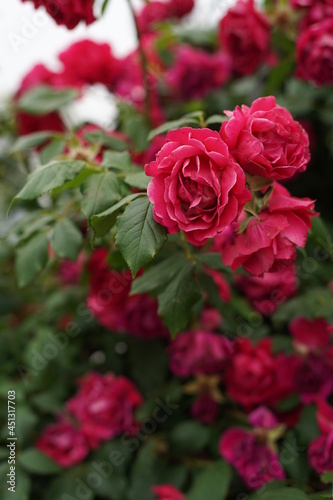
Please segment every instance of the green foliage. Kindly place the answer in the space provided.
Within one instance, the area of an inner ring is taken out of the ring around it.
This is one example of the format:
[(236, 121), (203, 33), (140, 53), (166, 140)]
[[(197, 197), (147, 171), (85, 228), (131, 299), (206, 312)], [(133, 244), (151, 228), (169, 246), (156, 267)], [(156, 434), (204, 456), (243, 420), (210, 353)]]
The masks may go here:
[(53, 249), (58, 257), (75, 261), (81, 249), (83, 240), (82, 234), (77, 228), (74, 223), (67, 218), (62, 218), (55, 226), (52, 233), (51, 242)]
[(219, 460), (209, 466), (195, 478), (194, 483), (188, 494), (186, 496), (186, 500), (200, 500), (204, 499), (217, 500), (223, 500), (227, 498), (229, 488), (231, 479), (231, 471), (230, 467), (226, 462)]
[(19, 287), (24, 287), (31, 283), (46, 265), (48, 257), (48, 241), (45, 233), (39, 233), (33, 237), (26, 243), (18, 248), (16, 254), (16, 260), (15, 269)]
[(62, 90), (53, 88), (53, 87), (45, 85), (41, 85), (24, 93), (20, 98), (18, 102), (18, 108), (21, 110), (34, 115), (43, 115), (55, 111), (64, 106), (72, 102), (78, 95), (78, 90), (70, 88)]
[(135, 277), (137, 273), (141, 268), (150, 263), (161, 249), (167, 239), (167, 234), (166, 229), (159, 225), (154, 219), (152, 209), (152, 205), (147, 197), (141, 197), (132, 201), (123, 214), (118, 218), (117, 225), (116, 244), (131, 270), (133, 277)]

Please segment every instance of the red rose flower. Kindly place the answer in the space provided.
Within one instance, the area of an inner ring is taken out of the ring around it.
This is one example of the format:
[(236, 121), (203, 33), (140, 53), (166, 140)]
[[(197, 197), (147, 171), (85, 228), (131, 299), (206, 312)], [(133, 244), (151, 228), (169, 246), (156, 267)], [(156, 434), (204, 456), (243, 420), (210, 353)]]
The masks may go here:
[(157, 313), (158, 305), (156, 299), (152, 299), (148, 294), (130, 296), (130, 290), (133, 279), (130, 271), (117, 272), (110, 269), (107, 262), (107, 249), (100, 248), (93, 253), (88, 266), (91, 276), (91, 289), (87, 301), (87, 306), (103, 326), (115, 332), (125, 332), (143, 339), (148, 339), (165, 337), (169, 337), (168, 329), (164, 326), (160, 318)]
[(219, 373), (224, 370), (229, 360), (233, 350), (232, 343), (224, 336), (210, 332), (198, 331), (188, 332), (179, 334), (174, 340), (169, 347), (169, 359), (170, 369), (173, 374), (179, 377), (188, 377), (192, 375), (209, 374)]
[(81, 430), (77, 429), (71, 424), (63, 420), (55, 424), (50, 425), (46, 428), (36, 444), (36, 447), (52, 459), (58, 464), (63, 467), (70, 467), (82, 461), (89, 454), (89, 447), (86, 439)]
[(152, 488), (152, 492), (156, 495), (156, 500), (184, 500), (185, 498), (183, 494), (172, 485), (168, 484), (163, 484), (165, 485), (153, 486)]
[(103, 440), (111, 439), (120, 434), (131, 430), (135, 424), (134, 411), (142, 402), (142, 398), (138, 391), (132, 382), (123, 376), (116, 377), (113, 373), (101, 374), (92, 372), (85, 375), (79, 382), (79, 392), (67, 402), (67, 410), (80, 422), (82, 432), (86, 437), (91, 447), (96, 447)]
[(308, 458), (310, 466), (313, 467), (318, 474), (322, 474), (326, 471), (333, 471), (333, 430), (328, 434), (321, 435), (312, 441), (308, 449)]
[(314, 201), (307, 198), (302, 199), (290, 196), (289, 191), (275, 183), (273, 194), (266, 208), (257, 215), (249, 220), (244, 231), (239, 234), (240, 223), (233, 223), (229, 229), (223, 232), (219, 239), (219, 245), (223, 262), (234, 270), (242, 265), (245, 270), (254, 275), (260, 276), (268, 272), (278, 271), (289, 266), (296, 258), (296, 246), (301, 247), (305, 246), (308, 232), (311, 227), (311, 217), (318, 215), (314, 211)]
[(319, 429), (324, 434), (329, 434), (333, 429), (333, 408), (323, 399), (319, 399), (317, 402), (317, 408), (316, 417)]
[(230, 120), (223, 123), (220, 132), (223, 139), (227, 144), (233, 156), (245, 171), (255, 175), (273, 180), (279, 180), (292, 177), (295, 173), (304, 171), (310, 159), (308, 135), (301, 125), (293, 119), (288, 110), (276, 104), (275, 97), (270, 96), (256, 99), (250, 107), (244, 105), (241, 107), (237, 106), (233, 112), (228, 111), (224, 112), (229, 116)]
[(294, 339), (293, 343), (296, 350), (303, 354), (308, 352), (319, 353), (323, 352), (330, 346), (330, 337), (332, 330), (332, 328), (324, 318), (317, 318), (312, 320), (307, 318), (297, 317), (289, 325), (290, 332)]
[(166, 227), (171, 234), (183, 230), (189, 242), (198, 246), (203, 245), (208, 238), (212, 238), (238, 217), (245, 203), (252, 197), (245, 187), (244, 173), (238, 164), (231, 157), (226, 145), (217, 132), (207, 129), (194, 129), (187, 127), (168, 132), (166, 142), (158, 154), (155, 161), (145, 166), (146, 175), (154, 177), (148, 187), (148, 197), (154, 205), (154, 217), (156, 221)]
[(267, 339), (262, 340), (256, 345), (252, 345), (248, 339), (237, 340), (235, 344), (235, 351), (227, 368), (225, 376), (225, 382), (228, 395), (234, 400), (242, 405), (247, 409), (251, 409), (259, 405), (265, 405), (271, 407), (281, 400), (287, 397), (292, 393), (293, 387), (293, 376), (295, 368), (295, 364), (293, 358), (281, 354), (273, 356), (271, 339)]
[(219, 406), (217, 402), (213, 399), (209, 392), (204, 392), (197, 397), (194, 402), (191, 408), (191, 414), (194, 419), (201, 422), (205, 424), (211, 424), (215, 422), (218, 416), (219, 410)]
[(236, 285), (246, 296), (250, 301), (253, 307), (262, 314), (269, 317), (275, 312), (278, 307), (297, 292), (298, 282), (295, 266), (292, 265), (278, 272), (274, 272), (264, 273), (261, 277), (239, 275), (235, 276), (235, 281)]
[(99, 43), (86, 39), (74, 43), (58, 55), (59, 59), (63, 64), (65, 73), (79, 85), (92, 85), (96, 83), (101, 83), (107, 86), (112, 86), (118, 76), (120, 65), (119, 61), (113, 55), (110, 45), (106, 43)]
[(333, 1), (331, 0), (290, 0), (291, 6), (294, 8), (311, 8), (316, 6), (317, 5), (322, 5), (333, 6)]
[(264, 443), (253, 433), (240, 428), (229, 428), (223, 435), (219, 444), (219, 450), (222, 457), (234, 466), (248, 488), (255, 490), (272, 481), (280, 481), (285, 479), (285, 473), (279, 459), (277, 454)]
[(271, 58), (270, 44), (271, 28), (269, 21), (264, 14), (256, 10), (253, 0), (238, 0), (235, 6), (229, 9), (227, 13), (220, 22), (219, 29), (219, 38), (222, 45), (231, 59), (235, 71), (241, 75), (246, 75), (253, 74), (260, 65)]
[(43, 6), (51, 17), (53, 18), (58, 25), (64, 25), (69, 29), (74, 29), (82, 20), (88, 25), (95, 21), (93, 10), (94, 0), (22, 0), (23, 2), (32, 1), (36, 9)]
[(252, 427), (256, 428), (265, 429), (272, 429), (279, 425), (279, 421), (271, 410), (270, 410), (264, 406), (260, 406), (251, 412), (248, 417), (248, 420)]
[(170, 88), (173, 95), (177, 98), (184, 100), (199, 99), (203, 97), (212, 89), (219, 88), (228, 80), (230, 73), (230, 60), (223, 52), (219, 52), (212, 54), (187, 45), (182, 45), (177, 49), (175, 61), (171, 67), (166, 73), (166, 81)]
[(297, 69), (297, 76), (302, 79), (313, 83), (319, 86), (333, 83), (333, 17), (330, 17), (310, 26), (301, 33), (298, 38), (296, 47)]
[(333, 16), (333, 2), (328, 0), (326, 2), (322, 0), (321, 2), (313, 4), (305, 17), (303, 17), (300, 23), (299, 28), (301, 32), (310, 26), (323, 20)]
[(333, 373), (330, 364), (330, 359), (323, 355), (319, 356), (312, 353), (309, 353), (305, 359), (298, 358), (298, 361), (294, 376), (294, 386), (295, 392), (299, 394), (303, 404), (308, 405), (320, 399), (326, 399), (333, 391)]

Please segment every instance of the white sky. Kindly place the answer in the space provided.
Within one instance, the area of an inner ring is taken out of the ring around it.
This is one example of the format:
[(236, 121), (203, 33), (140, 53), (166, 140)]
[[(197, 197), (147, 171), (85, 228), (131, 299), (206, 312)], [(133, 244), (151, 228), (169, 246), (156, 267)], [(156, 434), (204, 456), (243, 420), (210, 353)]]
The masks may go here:
[[(82, 24), (70, 31), (65, 27), (59, 26), (41, 9), (35, 10), (31, 1), (22, 4), (21, 0), (0, 0), (0, 98), (2, 99), (14, 93), (18, 87), (21, 79), (36, 63), (44, 63), (51, 69), (57, 70), (56, 55), (74, 41), (86, 38), (110, 43), (116, 56), (124, 56), (136, 46), (136, 39), (133, 25), (126, 0), (110, 0), (104, 16), (88, 27)], [(106, 113), (105, 102), (106, 96), (102, 88), (92, 88), (84, 101), (77, 103), (74, 114), (78, 114), (77, 120), (86, 119), (102, 124), (104, 119), (100, 117)], [(203, 26), (216, 23), (222, 16), (224, 12), (235, 0), (196, 0), (196, 10), (192, 18), (192, 23)], [(134, 0), (134, 5), (138, 6), (142, 4), (142, 0)], [(102, 0), (96, 0), (97, 7)], [(112, 106), (108, 100), (107, 106)]]

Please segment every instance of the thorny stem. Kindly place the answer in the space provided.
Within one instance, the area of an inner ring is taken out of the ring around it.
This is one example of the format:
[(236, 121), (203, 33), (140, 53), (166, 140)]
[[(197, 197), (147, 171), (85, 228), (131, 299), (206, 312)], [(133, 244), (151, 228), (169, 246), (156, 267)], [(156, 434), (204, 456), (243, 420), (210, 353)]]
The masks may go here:
[(151, 124), (151, 100), (149, 82), (149, 78), (148, 63), (146, 55), (143, 47), (141, 34), (137, 20), (136, 14), (132, 4), (131, 0), (127, 0), (134, 22), (138, 41), (138, 47), (141, 61), (141, 65), (143, 74), (143, 81), (145, 93), (145, 116), (149, 124)]

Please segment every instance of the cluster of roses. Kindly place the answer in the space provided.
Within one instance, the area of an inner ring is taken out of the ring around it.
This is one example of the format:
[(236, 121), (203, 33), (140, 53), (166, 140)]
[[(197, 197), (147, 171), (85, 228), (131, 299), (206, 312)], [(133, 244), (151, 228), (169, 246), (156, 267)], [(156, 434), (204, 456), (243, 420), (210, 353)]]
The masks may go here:
[[(94, 6), (95, 0), (22, 0), (23, 2), (32, 1), (35, 8), (44, 7), (48, 13), (55, 21), (59, 25), (64, 25), (69, 29), (75, 28), (80, 22), (84, 22), (87, 26), (96, 20), (94, 13)], [(181, 18), (190, 12), (194, 6), (194, 0), (168, 0), (168, 2), (155, 1), (148, 4), (142, 9), (138, 17), (138, 21), (141, 31), (145, 32), (149, 31), (154, 23), (176, 18)]]
[(301, 199), (291, 196), (287, 189), (277, 182), (289, 178), (305, 170), (310, 157), (308, 136), (300, 124), (294, 120), (286, 109), (277, 105), (273, 96), (255, 100), (250, 107), (238, 107), (232, 112), (225, 112), (230, 120), (224, 121), (219, 133), (206, 128), (200, 129), (184, 128), (169, 132), (165, 142), (155, 160), (145, 166), (146, 174), (153, 177), (148, 187), (148, 195), (154, 206), (154, 216), (157, 222), (166, 227), (171, 234), (182, 230), (191, 244), (198, 246), (204, 245), (209, 238), (214, 238), (213, 249), (221, 252), (223, 262), (234, 270), (241, 266), (250, 273), (257, 276), (287, 268), (296, 260), (296, 246), (304, 247), (314, 211), (314, 201), (306, 198)]
[[(169, 369), (173, 376), (183, 380), (183, 394), (192, 401), (190, 411), (192, 418), (210, 426), (229, 413), (235, 421), (240, 416), (240, 426), (227, 428), (221, 435), (219, 449), (221, 456), (234, 466), (247, 488), (256, 490), (271, 480), (284, 480), (283, 455), (278, 456), (278, 444), (288, 428), (297, 426), (303, 407), (316, 403), (318, 424), (322, 433), (309, 444), (308, 455), (309, 464), (320, 474), (325, 470), (333, 470), (333, 409), (326, 402), (333, 392), (333, 352), (331, 338), (333, 328), (322, 318), (311, 320), (299, 317), (294, 319), (289, 326), (293, 341), (294, 352), (290, 354), (274, 354), (272, 339), (265, 339), (255, 344), (248, 339), (231, 340), (222, 334), (211, 331), (218, 326), (212, 323), (196, 330), (181, 333), (168, 344)], [(61, 418), (59, 423), (48, 426), (36, 446), (64, 467), (69, 467), (84, 459), (91, 448), (98, 446), (103, 440), (112, 439), (122, 433), (135, 434), (139, 424), (135, 424), (134, 410), (142, 403), (142, 399), (132, 382), (122, 376), (116, 377), (112, 374), (89, 373), (81, 379), (79, 393), (66, 403), (67, 412)], [(285, 411), (278, 408), (280, 403), (297, 394), (299, 398), (292, 410)], [(160, 499), (169, 498), (162, 495), (176, 491), (170, 484), (154, 488)], [(113, 275), (113, 295), (119, 293), (124, 301), (118, 276)], [(152, 338), (150, 323), (147, 327), (147, 339)], [(244, 428), (244, 416), (248, 423)], [(239, 412), (239, 406), (245, 414)]]
[(120, 434), (133, 432), (136, 426), (134, 414), (135, 410), (142, 402), (142, 397), (133, 383), (124, 376), (116, 377), (113, 373), (102, 374), (90, 372), (79, 380), (79, 392), (66, 402), (66, 413), (59, 415), (58, 422), (47, 427), (36, 444), (37, 448), (43, 452), (63, 467), (69, 467), (84, 460), (90, 450), (96, 448), (103, 441), (112, 439)]
[(296, 47), (296, 54), (298, 63), (297, 74), (300, 78), (311, 82), (319, 86), (333, 83), (333, 69), (332, 65), (333, 51), (333, 4), (332, 0), (291, 0), (292, 7), (302, 12), (303, 16), (299, 25), (299, 34)]

